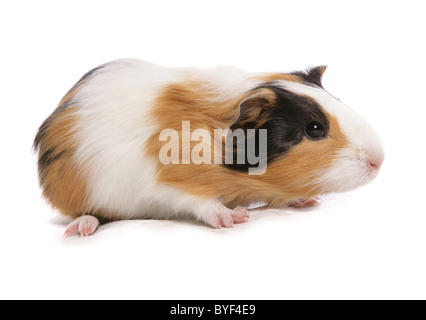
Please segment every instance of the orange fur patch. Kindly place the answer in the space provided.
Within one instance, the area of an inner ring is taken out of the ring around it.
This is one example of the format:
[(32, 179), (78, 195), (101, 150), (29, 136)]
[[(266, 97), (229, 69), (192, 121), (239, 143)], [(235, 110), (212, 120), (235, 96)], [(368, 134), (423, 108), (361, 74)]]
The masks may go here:
[[(189, 194), (204, 198), (218, 198), (226, 205), (232, 208), (240, 205), (245, 206), (257, 202), (265, 202), (272, 206), (282, 206), (295, 199), (311, 197), (322, 193), (322, 186), (316, 180), (327, 166), (331, 165), (334, 159), (333, 155), (346, 144), (346, 139), (339, 126), (337, 120), (328, 114), (330, 124), (330, 137), (320, 141), (312, 141), (305, 139), (283, 156), (276, 159), (268, 165), (266, 173), (262, 175), (248, 175), (248, 173), (232, 170), (222, 165), (206, 164), (174, 164), (164, 165), (158, 162), (158, 182), (177, 188)], [(155, 123), (159, 124), (158, 131), (152, 135), (145, 146), (147, 153), (152, 157), (158, 160), (159, 151), (164, 144), (158, 140), (161, 131), (168, 128), (176, 130), (182, 139), (182, 121), (190, 121), (191, 131), (200, 128), (207, 129), (213, 138), (213, 130), (229, 128), (239, 115), (238, 108), (240, 103), (257, 92), (249, 92), (245, 95), (228, 101), (214, 102), (216, 97), (210, 92), (205, 92), (198, 83), (176, 83), (166, 87), (157, 99), (151, 115)], [(267, 89), (261, 89), (264, 91), (258, 98), (264, 95), (272, 97), (273, 93)], [(262, 121), (255, 115), (253, 110), (253, 118)], [(276, 75), (271, 75), (268, 79), (273, 79)]]
[(41, 186), (43, 190), (43, 195), (51, 205), (59, 210), (65, 215), (69, 215), (75, 218), (84, 213), (88, 213), (86, 205), (87, 186), (86, 175), (84, 169), (76, 164), (73, 157), (76, 146), (76, 142), (74, 136), (74, 129), (78, 119), (75, 113), (78, 107), (74, 106), (61, 111), (55, 111), (44, 124), (45, 126), (39, 147), (39, 158), (49, 156), (45, 161), (44, 165), (39, 166), (39, 171)]
[(277, 80), (283, 80), (295, 82), (300, 83), (304, 83), (304, 81), (299, 77), (295, 75), (288, 74), (282, 73), (266, 73), (266, 74), (254, 77), (254, 79), (260, 80), (261, 81), (265, 83), (273, 82)]
[[(176, 83), (166, 86), (162, 93), (157, 99), (153, 110), (151, 114), (152, 121), (159, 124), (159, 129), (148, 140), (145, 145), (148, 155), (158, 159), (158, 155), (163, 143), (159, 141), (159, 136), (162, 130), (167, 129), (173, 129), (179, 133), (180, 141), (182, 138), (182, 121), (190, 121), (191, 131), (198, 129), (205, 129), (209, 131), (212, 137), (214, 136), (213, 129), (227, 129), (239, 116), (239, 106), (250, 94), (230, 100), (220, 101), (214, 92), (209, 92), (203, 89), (202, 85), (195, 83)], [(191, 149), (196, 143), (198, 142), (191, 142)]]

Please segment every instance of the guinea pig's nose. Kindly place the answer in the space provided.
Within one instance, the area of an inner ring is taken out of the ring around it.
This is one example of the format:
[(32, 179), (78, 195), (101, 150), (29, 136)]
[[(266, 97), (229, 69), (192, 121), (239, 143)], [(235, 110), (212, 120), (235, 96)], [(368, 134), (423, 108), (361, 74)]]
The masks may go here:
[(371, 155), (366, 159), (366, 163), (369, 169), (372, 170), (379, 170), (383, 162), (384, 158), (383, 156), (379, 155)]

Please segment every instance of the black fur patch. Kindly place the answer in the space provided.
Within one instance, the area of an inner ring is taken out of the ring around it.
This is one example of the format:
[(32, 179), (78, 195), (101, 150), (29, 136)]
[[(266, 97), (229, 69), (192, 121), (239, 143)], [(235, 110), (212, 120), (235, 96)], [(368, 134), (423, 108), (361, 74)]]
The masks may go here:
[(38, 162), (39, 166), (43, 167), (60, 158), (66, 153), (66, 151), (58, 152), (60, 153), (57, 152), (53, 149), (47, 149), (42, 155), (41, 153)]
[[(316, 121), (322, 124), (325, 130), (327, 136), (329, 125), (327, 117), (323, 112), (319, 104), (308, 98), (277, 87), (272, 84), (263, 86), (258, 88), (267, 88), (273, 91), (277, 98), (276, 103), (263, 109), (256, 121), (250, 122), (245, 121), (247, 111), (242, 108), (239, 119), (231, 126), (231, 131), (239, 128), (243, 129), (246, 134), (246, 160), (244, 164), (238, 164), (236, 160), (238, 150), (236, 141), (234, 141), (234, 156), (232, 164), (225, 164), (228, 168), (236, 170), (247, 171), (250, 167), (254, 168), (258, 165), (249, 164), (247, 160), (247, 129), (256, 129), (254, 137), (256, 148), (256, 156), (259, 156), (259, 129), (267, 129), (267, 158), (265, 163), (269, 163), (279, 157), (283, 155), (305, 138), (305, 127), (309, 122)], [(265, 121), (261, 120), (268, 119)]]

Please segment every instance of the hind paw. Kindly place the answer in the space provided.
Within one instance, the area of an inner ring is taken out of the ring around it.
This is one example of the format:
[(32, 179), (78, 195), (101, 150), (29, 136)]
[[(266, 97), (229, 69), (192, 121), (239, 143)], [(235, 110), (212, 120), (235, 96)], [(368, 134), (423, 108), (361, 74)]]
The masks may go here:
[(304, 199), (299, 199), (292, 201), (289, 203), (288, 204), (289, 207), (298, 208), (305, 208), (318, 206), (320, 204), (320, 200), (322, 200), (318, 197), (312, 197), (314, 198)]

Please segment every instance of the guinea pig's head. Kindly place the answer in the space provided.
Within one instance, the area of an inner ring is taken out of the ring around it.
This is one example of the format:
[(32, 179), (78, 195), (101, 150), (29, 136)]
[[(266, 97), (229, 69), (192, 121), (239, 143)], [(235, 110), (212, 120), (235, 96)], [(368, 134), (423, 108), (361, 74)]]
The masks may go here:
[[(231, 128), (253, 129), (267, 129), (267, 167), (256, 178), (281, 186), (291, 198), (310, 197), (322, 194), (348, 191), (368, 183), (376, 177), (384, 159), (384, 153), (381, 141), (371, 126), (351, 108), (322, 88), (321, 79), (326, 67), (322, 66), (311, 69), (306, 72), (296, 72), (280, 79), (278, 77), (253, 90), (251, 95), (240, 104), (240, 116)], [(249, 166), (237, 165), (227, 165), (237, 170), (248, 170)], [(258, 130), (256, 130), (256, 138), (262, 143)], [(262, 149), (258, 144), (256, 151), (261, 153)]]

